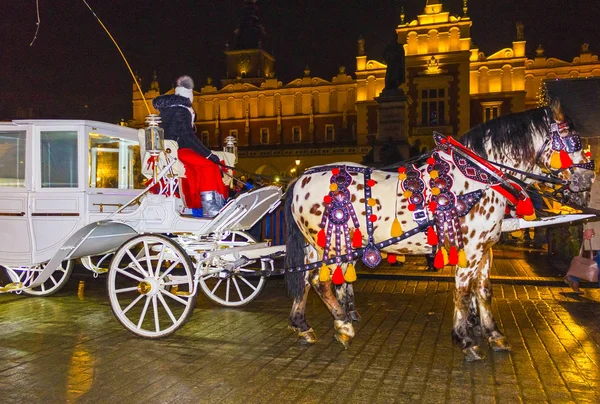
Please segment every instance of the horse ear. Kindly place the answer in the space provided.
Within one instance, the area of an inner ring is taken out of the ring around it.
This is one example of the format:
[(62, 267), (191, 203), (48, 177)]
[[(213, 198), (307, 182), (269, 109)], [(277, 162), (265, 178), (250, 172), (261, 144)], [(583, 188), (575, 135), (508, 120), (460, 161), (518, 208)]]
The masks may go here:
[(552, 98), (552, 99), (549, 104), (550, 107), (553, 114), (554, 121), (561, 122), (564, 120), (564, 114), (560, 100), (557, 98)]

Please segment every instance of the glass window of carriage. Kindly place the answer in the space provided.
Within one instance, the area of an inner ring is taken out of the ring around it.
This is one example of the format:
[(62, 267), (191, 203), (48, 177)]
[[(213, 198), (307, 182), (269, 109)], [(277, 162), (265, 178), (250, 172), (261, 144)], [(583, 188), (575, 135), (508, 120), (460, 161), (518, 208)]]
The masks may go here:
[(78, 188), (78, 162), (77, 139), (77, 131), (64, 130), (64, 131), (40, 131), (41, 183), (42, 188)]
[(0, 187), (24, 187), (25, 183), (26, 135), (26, 131), (0, 131)]
[(90, 173), (88, 185), (92, 188), (133, 189), (140, 189), (144, 187), (146, 181), (145, 177), (141, 174), (141, 158), (138, 143), (130, 140), (93, 133), (89, 133), (89, 165)]

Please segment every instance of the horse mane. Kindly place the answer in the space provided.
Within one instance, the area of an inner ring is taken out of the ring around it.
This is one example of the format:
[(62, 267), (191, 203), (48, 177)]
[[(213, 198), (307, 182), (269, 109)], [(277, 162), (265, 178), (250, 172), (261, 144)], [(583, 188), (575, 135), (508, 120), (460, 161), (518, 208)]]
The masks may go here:
[(536, 133), (548, 133), (550, 129), (550, 125), (552, 114), (550, 107), (542, 107), (537, 109), (527, 110), (522, 112), (501, 116), (495, 119), (485, 122), (471, 129), (460, 139), (461, 143), (468, 147), (483, 158), (488, 158), (484, 145), (489, 138), (493, 149), (502, 151), (502, 153), (506, 155), (510, 153), (509, 157), (530, 160), (534, 159), (534, 137)]

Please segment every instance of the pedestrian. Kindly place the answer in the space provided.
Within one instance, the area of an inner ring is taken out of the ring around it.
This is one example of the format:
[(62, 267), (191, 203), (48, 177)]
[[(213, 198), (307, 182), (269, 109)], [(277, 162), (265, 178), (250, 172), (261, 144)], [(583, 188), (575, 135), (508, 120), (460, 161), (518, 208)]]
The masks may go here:
[[(588, 222), (584, 225), (583, 238), (582, 242), (583, 244), (584, 250), (591, 252), (591, 256), (595, 259), (597, 263), (600, 261), (600, 257), (598, 253), (600, 250), (600, 221), (591, 221), (593, 222)], [(594, 181), (590, 193), (590, 200), (588, 207), (596, 210), (600, 210), (600, 181)], [(566, 275), (563, 280), (571, 287), (574, 292), (579, 294), (583, 293), (579, 288), (581, 279), (571, 275)], [(600, 279), (599, 281), (599, 287), (600, 285)]]
[(164, 130), (166, 139), (175, 140), (178, 145), (178, 157), (185, 167), (186, 173), (185, 181), (181, 181), (187, 207), (193, 210), (195, 216), (202, 207), (202, 216), (210, 218), (215, 216), (224, 205), (228, 195), (228, 191), (222, 180), (222, 175), (220, 167), (221, 161), (211, 150), (200, 141), (195, 132), (195, 113), (192, 107), (194, 82), (190, 76), (182, 76), (177, 79), (177, 84), (174, 94), (167, 94), (156, 97), (153, 101), (153, 106), (160, 112), (161, 120), (161, 126)]

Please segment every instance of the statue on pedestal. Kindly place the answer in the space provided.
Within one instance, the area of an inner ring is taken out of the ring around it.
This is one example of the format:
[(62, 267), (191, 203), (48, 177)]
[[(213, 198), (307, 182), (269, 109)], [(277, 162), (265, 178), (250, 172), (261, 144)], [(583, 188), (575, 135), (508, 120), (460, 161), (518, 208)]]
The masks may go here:
[(402, 92), (398, 88), (404, 81), (405, 77), (404, 66), (404, 50), (402, 45), (398, 43), (396, 37), (385, 47), (383, 56), (387, 65), (384, 92)]

